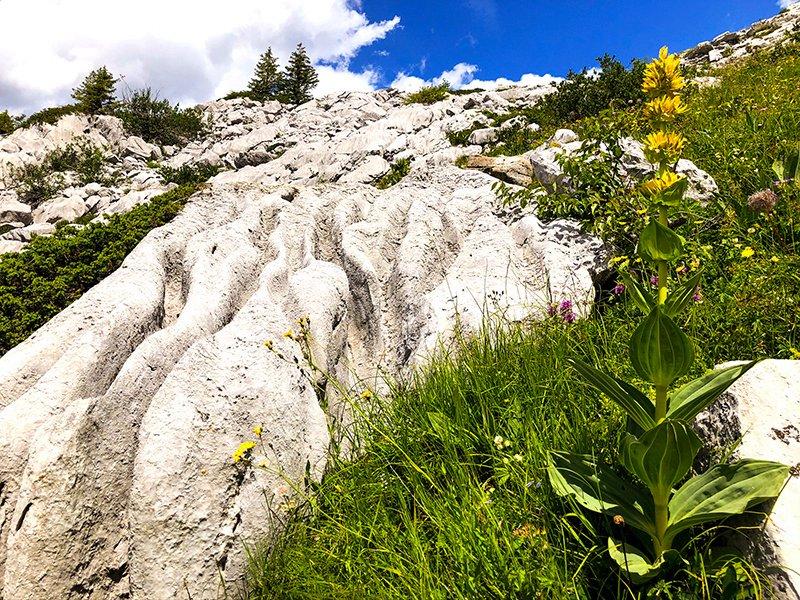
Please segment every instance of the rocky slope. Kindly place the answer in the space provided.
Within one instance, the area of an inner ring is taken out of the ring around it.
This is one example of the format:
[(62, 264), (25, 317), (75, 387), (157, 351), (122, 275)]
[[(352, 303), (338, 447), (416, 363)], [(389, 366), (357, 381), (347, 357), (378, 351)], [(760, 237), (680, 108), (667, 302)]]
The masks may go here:
[[(0, 360), (0, 580), (3, 598), (217, 598), (222, 581), (235, 582), (242, 574), (245, 544), (267, 539), (271, 532), (265, 495), (277, 512), (289, 495), (289, 484), (323, 469), (332, 421), (338, 412), (335, 394), (318, 395), (303, 375), (301, 346), (282, 335), (299, 317), (310, 316), (317, 361), (356, 390), (377, 386), (379, 370), (396, 373), (419, 361), (442, 342), (455, 322), (476, 329), (486, 311), (502, 311), (514, 318), (542, 314), (550, 301), (570, 300), (582, 314), (594, 299), (593, 275), (603, 266), (600, 245), (566, 222), (543, 225), (531, 214), (507, 215), (490, 189), (495, 178), (452, 165), (459, 152), (479, 153), (481, 148), (454, 149), (445, 134), (481, 118), (480, 110), (531, 101), (542, 90), (512, 90), (503, 94), (456, 96), (431, 107), (404, 104), (395, 93), (347, 94), (312, 102), (296, 109), (236, 101), (209, 104), (214, 126), (209, 139), (172, 153), (171, 164), (203, 160), (231, 166), (195, 197), (172, 223), (151, 233), (117, 271)], [(256, 424), (262, 426), (271, 470), (235, 466), (230, 455)], [(395, 186), (382, 191), (369, 184), (400, 157), (412, 157), (412, 172)], [(38, 139), (57, 139), (67, 124), (34, 132)], [(148, 169), (142, 159), (128, 157), (133, 179)], [(263, 346), (270, 339), (286, 361)], [(90, 136), (106, 120), (89, 123)]]
[[(150, 233), (118, 270), (0, 360), (0, 598), (57, 598), (212, 599), (241, 579), (246, 547), (273, 534), (270, 511), (281, 512), (294, 484), (322, 472), (331, 432), (342, 415), (341, 401), (331, 386), (306, 379), (301, 346), (284, 334), (300, 317), (310, 317), (316, 361), (355, 392), (380, 386), (383, 373), (400, 374), (449, 341), (454, 324), (475, 330), (488, 310), (516, 318), (541, 316), (550, 302), (568, 300), (584, 315), (594, 298), (593, 277), (605, 267), (602, 246), (568, 222), (541, 223), (530, 211), (511, 212), (499, 205), (491, 186), (497, 181), (559, 180), (556, 153), (575, 150), (581, 143), (568, 130), (524, 156), (497, 160), (479, 155), (494, 135), (490, 127), (476, 132), (469, 147), (452, 147), (446, 133), (489, 122), (483, 111), (502, 113), (535, 101), (550, 88), (515, 88), (452, 96), (432, 106), (406, 105), (397, 92), (351, 93), (323, 98), (295, 108), (237, 100), (205, 104), (210, 133), (185, 147), (159, 148), (125, 134), (116, 118), (67, 117), (57, 124), (18, 131), (0, 140), (0, 170), (43, 160), (47, 153), (83, 137), (102, 149), (121, 175), (116, 184), (68, 185), (58, 196), (35, 207), (21, 203), (14, 185), (0, 185), (0, 251), (20, 251), (33, 234), (48, 234), (56, 221), (95, 218), (125, 210), (168, 189), (151, 161), (175, 167), (205, 163), (225, 167), (172, 223)], [(256, 425), (262, 427), (269, 469), (251, 468), (232, 462), (231, 453)], [(410, 159), (411, 173), (386, 191), (371, 185), (401, 159)], [(716, 184), (687, 160), (683, 165), (697, 198), (708, 197)], [(637, 174), (650, 169), (636, 143), (629, 142), (625, 170)], [(453, 166), (465, 154), (485, 173)]]

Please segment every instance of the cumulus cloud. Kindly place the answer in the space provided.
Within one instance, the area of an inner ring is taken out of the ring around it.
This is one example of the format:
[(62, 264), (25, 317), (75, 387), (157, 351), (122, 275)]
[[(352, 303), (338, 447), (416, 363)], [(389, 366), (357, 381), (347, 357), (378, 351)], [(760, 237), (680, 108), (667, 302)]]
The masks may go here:
[(0, 0), (0, 22), (4, 24), (0, 42), (0, 106), (21, 113), (68, 101), (71, 91), (91, 69), (104, 64), (114, 73), (126, 76), (122, 87), (151, 86), (165, 96), (186, 104), (209, 99), (245, 87), (260, 53), (269, 45), (284, 63), (297, 42), (304, 42), (312, 60), (319, 64), (320, 85), (316, 93), (327, 93), (344, 89), (364, 90), (373, 88), (378, 80), (377, 72), (369, 68), (359, 72), (350, 71), (349, 62), (363, 47), (383, 38), (399, 24), (399, 17), (371, 23), (362, 10), (360, 0), (237, 0), (224, 5), (206, 0), (138, 0), (134, 2), (111, 2), (105, 0)]
[(549, 75), (539, 75), (530, 73), (522, 75), (518, 81), (506, 78), (500, 78), (492, 80), (476, 79), (475, 75), (478, 71), (478, 66), (467, 63), (458, 63), (452, 69), (445, 71), (440, 75), (428, 80), (400, 72), (390, 86), (403, 92), (414, 92), (425, 86), (447, 83), (454, 89), (477, 89), (494, 90), (499, 88), (522, 85), (532, 87), (557, 83), (563, 79)]
[(796, 4), (799, 0), (779, 0), (778, 3), (779, 7), (783, 9), (783, 8), (787, 8), (791, 5)]

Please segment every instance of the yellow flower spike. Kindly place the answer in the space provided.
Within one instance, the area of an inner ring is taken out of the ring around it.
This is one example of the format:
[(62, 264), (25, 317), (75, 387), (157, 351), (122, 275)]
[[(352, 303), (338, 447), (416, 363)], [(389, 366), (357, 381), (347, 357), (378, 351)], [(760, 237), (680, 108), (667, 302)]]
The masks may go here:
[(260, 425), (258, 425), (253, 428), (253, 432), (256, 436), (261, 437), (263, 432), (263, 427)]
[(249, 454), (256, 445), (254, 441), (245, 441), (239, 445), (232, 455), (233, 461), (234, 463), (238, 463), (244, 460), (249, 458)]
[(752, 257), (755, 253), (755, 252), (752, 248), (748, 246), (741, 253), (742, 258), (748, 258)]

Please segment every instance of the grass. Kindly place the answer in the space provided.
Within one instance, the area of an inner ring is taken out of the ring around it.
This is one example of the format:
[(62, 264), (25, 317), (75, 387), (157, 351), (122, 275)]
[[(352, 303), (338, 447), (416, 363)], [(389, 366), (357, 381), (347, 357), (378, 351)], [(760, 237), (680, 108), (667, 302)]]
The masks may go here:
[[(463, 339), (404, 384), (393, 388), (390, 401), (355, 401), (356, 424), (345, 434), (359, 451), (352, 457), (333, 451), (325, 478), (310, 489), (275, 543), (253, 550), (248, 570), (249, 599), (373, 598), (392, 599), (587, 598), (649, 598), (698, 599), (770, 597), (762, 573), (743, 560), (720, 554), (715, 539), (720, 530), (699, 531), (683, 542), (688, 565), (679, 572), (644, 588), (631, 588), (611, 564), (602, 546), (613, 525), (569, 506), (552, 494), (543, 472), (546, 451), (556, 448), (613, 458), (623, 426), (621, 416), (571, 373), (565, 360), (581, 356), (628, 379), (627, 342), (638, 317), (626, 302), (602, 291), (593, 317), (570, 326), (556, 321), (490, 326), (480, 335)], [(800, 55), (794, 46), (720, 70), (721, 86), (693, 92), (688, 99), (693, 111), (683, 122), (690, 158), (715, 178), (721, 191), (712, 201), (691, 211), (681, 229), (693, 252), (682, 269), (703, 268), (703, 301), (692, 308), (685, 324), (699, 349), (695, 372), (730, 359), (795, 356), (799, 335), (800, 261), (798, 257), (800, 190), (781, 187), (779, 207), (770, 215), (754, 213), (747, 206), (747, 195), (772, 184), (771, 163), (800, 140)], [(636, 109), (620, 108), (602, 115), (603, 122), (614, 121), (623, 133), (641, 135)], [(601, 118), (589, 117), (574, 125), (581, 132), (596, 130)], [(635, 270), (635, 256), (626, 257)]]
[(376, 180), (373, 185), (379, 189), (386, 189), (397, 184), (410, 172), (411, 162), (407, 157), (403, 159), (399, 159), (391, 165), (390, 169), (387, 173)]

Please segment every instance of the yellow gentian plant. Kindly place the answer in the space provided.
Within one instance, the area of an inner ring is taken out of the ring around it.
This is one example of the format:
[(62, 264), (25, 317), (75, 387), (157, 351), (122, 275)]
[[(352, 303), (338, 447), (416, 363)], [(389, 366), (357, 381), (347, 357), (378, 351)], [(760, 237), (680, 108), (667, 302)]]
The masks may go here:
[[(643, 583), (682, 560), (675, 546), (679, 536), (691, 528), (746, 511), (749, 507), (778, 496), (788, 475), (788, 467), (771, 461), (751, 460), (717, 464), (704, 473), (687, 478), (702, 443), (691, 425), (696, 416), (753, 366), (753, 362), (716, 370), (673, 390), (674, 383), (689, 373), (694, 357), (693, 344), (674, 320), (691, 302), (701, 277), (699, 273), (681, 285), (672, 282), (673, 265), (683, 256), (684, 240), (668, 226), (670, 214), (681, 210), (688, 182), (674, 170), (687, 141), (675, 128), (676, 121), (687, 109), (680, 95), (685, 86), (678, 57), (662, 47), (658, 58), (647, 66), (642, 87), (648, 98), (643, 111), (653, 129), (644, 142), (645, 157), (656, 166), (654, 175), (640, 187), (648, 201), (650, 217), (639, 238), (638, 254), (657, 274), (657, 293), (655, 297), (632, 277), (624, 276), (625, 285), (634, 302), (646, 315), (633, 334), (630, 344), (630, 359), (635, 370), (648, 387), (643, 390), (580, 361), (571, 361), (579, 375), (625, 411), (629, 425), (620, 453), (621, 462), (632, 477), (622, 477), (616, 471), (597, 463), (592, 456), (552, 451), (547, 475), (558, 494), (572, 498), (585, 508), (611, 516), (623, 540), (608, 538), (608, 551), (633, 583)], [(622, 528), (632, 527), (646, 537), (626, 538)], [(635, 539), (650, 539), (650, 548), (637, 548)]]

